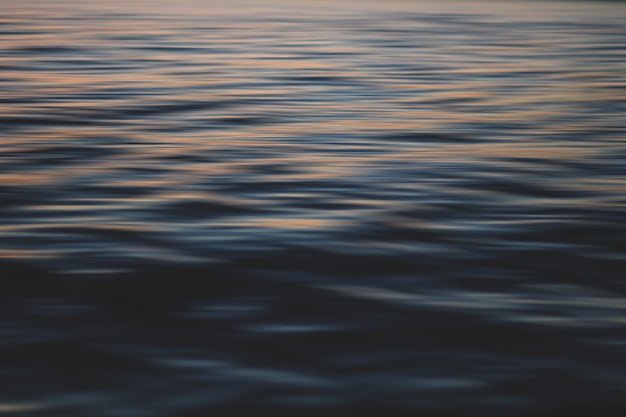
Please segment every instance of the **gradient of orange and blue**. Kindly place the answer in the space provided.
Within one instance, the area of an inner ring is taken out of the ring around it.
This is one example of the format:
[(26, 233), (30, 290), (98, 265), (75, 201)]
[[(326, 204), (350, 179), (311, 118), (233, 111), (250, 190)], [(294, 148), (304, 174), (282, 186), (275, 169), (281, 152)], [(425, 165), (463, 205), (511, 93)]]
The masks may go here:
[(408, 0), (268, 1), (157, 0), (93, 1), (0, 0), (0, 376), (0, 416), (56, 417), (355, 416), (625, 416), (626, 274), (626, 101), (626, 6), (624, 2)]

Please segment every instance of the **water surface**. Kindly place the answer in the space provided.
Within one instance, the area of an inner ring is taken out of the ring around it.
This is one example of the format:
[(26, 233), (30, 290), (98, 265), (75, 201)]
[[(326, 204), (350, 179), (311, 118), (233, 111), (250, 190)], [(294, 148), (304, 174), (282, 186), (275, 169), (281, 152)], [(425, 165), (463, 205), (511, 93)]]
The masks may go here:
[(626, 7), (618, 3), (586, 2), (288, 2), (60, 2), (27, 0), (18, 2), (0, 1), (0, 265), (2, 277), (0, 333), (1, 414), (50, 417), (302, 415), (453, 416), (623, 415), (626, 386), (626, 237), (626, 117)]

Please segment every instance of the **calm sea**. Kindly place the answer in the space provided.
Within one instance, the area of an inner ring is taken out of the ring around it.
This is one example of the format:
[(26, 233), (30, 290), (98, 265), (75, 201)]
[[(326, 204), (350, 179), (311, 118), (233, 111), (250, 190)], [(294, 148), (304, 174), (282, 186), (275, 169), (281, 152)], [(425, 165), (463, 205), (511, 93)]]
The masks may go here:
[(0, 416), (67, 417), (379, 416), (383, 417), (624, 416), (626, 403), (626, 4), (617, 2), (338, 1), (70, 1), (0, 0), (0, 380)]

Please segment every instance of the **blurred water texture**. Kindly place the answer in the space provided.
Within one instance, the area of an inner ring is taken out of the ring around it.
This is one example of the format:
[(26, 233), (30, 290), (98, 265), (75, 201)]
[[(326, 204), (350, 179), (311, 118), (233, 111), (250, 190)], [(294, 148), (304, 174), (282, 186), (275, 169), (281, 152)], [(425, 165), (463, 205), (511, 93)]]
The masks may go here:
[(67, 1), (0, 1), (0, 302), (0, 415), (50, 417), (176, 417), (270, 415), (279, 416), (463, 416), (624, 415), (626, 408), (626, 255), (626, 116), (626, 7), (620, 3), (572, 2), (337, 1), (333, 2)]

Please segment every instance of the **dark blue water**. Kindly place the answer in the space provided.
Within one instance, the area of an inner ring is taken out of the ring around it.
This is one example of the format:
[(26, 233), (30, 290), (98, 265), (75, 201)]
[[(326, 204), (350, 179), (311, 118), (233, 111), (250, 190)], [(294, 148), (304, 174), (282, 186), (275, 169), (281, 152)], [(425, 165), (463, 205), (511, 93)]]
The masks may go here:
[(359, 416), (623, 416), (626, 408), (626, 6), (618, 3), (586, 2), (339, 2), (242, 3), (189, 0), (182, 2), (2, 1), (0, 12), (0, 415), (50, 417)]

